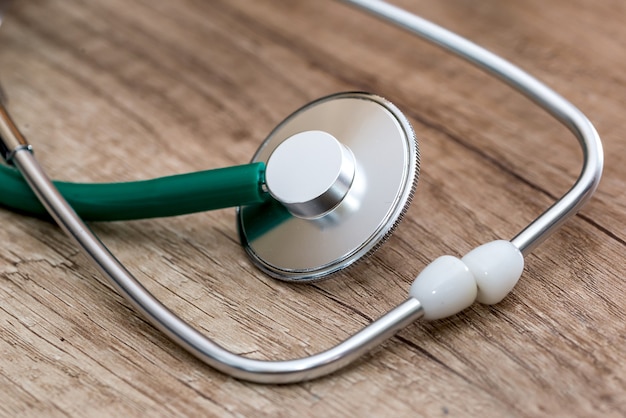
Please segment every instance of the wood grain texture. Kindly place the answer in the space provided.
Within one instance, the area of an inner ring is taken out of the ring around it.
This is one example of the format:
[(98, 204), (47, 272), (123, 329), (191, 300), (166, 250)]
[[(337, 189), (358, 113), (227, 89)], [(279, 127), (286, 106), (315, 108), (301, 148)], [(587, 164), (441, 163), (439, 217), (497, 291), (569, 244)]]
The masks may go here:
[[(312, 99), (337, 91), (366, 90), (386, 96), (406, 112), (419, 135), (423, 170), (416, 198), (398, 232), (373, 257), (330, 281), (297, 287), (269, 279), (253, 267), (238, 244), (233, 210), (154, 220), (93, 225), (94, 230), (153, 294), (227, 348), (260, 359), (295, 358), (328, 348), (405, 299), (412, 278), (431, 260), (443, 254), (461, 255), (478, 244), (497, 238), (510, 238), (570, 187), (582, 161), (571, 134), (525, 99), (466, 64), (417, 39), (333, 1), (133, 1), (32, 0), (14, 3), (0, 34), (0, 75), (14, 118), (35, 147), (38, 158), (54, 178), (87, 181), (130, 180), (245, 163), (269, 131), (290, 112)], [(428, 2), (403, 0), (398, 3), (481, 44), (533, 73), (582, 109), (596, 125), (606, 145), (606, 173), (598, 193), (582, 212), (527, 258), (525, 274), (512, 294), (495, 307), (475, 306), (454, 317), (431, 323), (416, 323), (346, 370), (312, 382), (276, 387), (239, 382), (195, 360), (136, 314), (55, 226), (0, 209), (0, 416), (626, 416), (626, 297), (624, 256), (626, 249), (626, 112), (626, 3), (620, 0), (523, 1), (501, 0)]]

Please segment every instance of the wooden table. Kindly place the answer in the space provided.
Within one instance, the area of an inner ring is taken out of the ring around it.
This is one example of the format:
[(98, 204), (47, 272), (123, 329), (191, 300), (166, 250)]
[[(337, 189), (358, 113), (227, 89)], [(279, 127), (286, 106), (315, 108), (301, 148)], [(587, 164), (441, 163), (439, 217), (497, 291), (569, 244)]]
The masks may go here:
[[(569, 188), (578, 173), (582, 157), (571, 134), (527, 100), (467, 64), (403, 32), (333, 1), (60, 1), (15, 2), (1, 31), (0, 73), (11, 112), (53, 178), (78, 181), (133, 180), (246, 163), (269, 131), (289, 113), (312, 99), (337, 91), (364, 90), (384, 95), (407, 113), (418, 135), (422, 152), (422, 173), (414, 202), (397, 233), (372, 258), (331, 280), (309, 285), (292, 285), (271, 280), (253, 267), (238, 243), (233, 209), (157, 220), (91, 224), (95, 231), (152, 293), (225, 347), (258, 359), (296, 358), (327, 349), (404, 300), (413, 277), (430, 261), (443, 254), (461, 255), (485, 241), (511, 238)], [(625, 252), (626, 248), (626, 71), (626, 3), (620, 0), (434, 2), (405, 0), (398, 3), (477, 42), (531, 72), (581, 108), (596, 125), (605, 143), (606, 174), (596, 196), (581, 212), (527, 258), (524, 276), (511, 295), (495, 307), (476, 305), (449, 319), (412, 325), (346, 370), (311, 382), (282, 386), (267, 386), (237, 381), (204, 365), (152, 327), (120, 298), (55, 225), (0, 210), (0, 415), (11, 416), (626, 416)]]

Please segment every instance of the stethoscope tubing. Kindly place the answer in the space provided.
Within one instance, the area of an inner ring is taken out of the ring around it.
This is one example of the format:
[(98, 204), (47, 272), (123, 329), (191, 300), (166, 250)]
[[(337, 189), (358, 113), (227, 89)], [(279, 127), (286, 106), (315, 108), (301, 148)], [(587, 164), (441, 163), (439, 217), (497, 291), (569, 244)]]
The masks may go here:
[[(73, 238), (121, 294), (155, 326), (209, 365), (236, 378), (262, 383), (289, 383), (312, 379), (328, 374), (350, 363), (360, 356), (424, 314), (420, 301), (411, 297), (363, 329), (331, 349), (309, 357), (284, 361), (265, 361), (246, 358), (228, 351), (197, 331), (170, 311), (147, 291), (108, 250), (89, 229), (53, 185), (24, 142), (6, 136), (12, 134), (3, 130), (2, 135), (13, 162), (51, 215), (66, 233)], [(595, 190), (600, 179), (603, 162), (601, 141), (591, 123), (578, 109), (540, 82), (520, 69), (478, 46), (440, 27), (389, 4), (374, 0), (342, 0), (405, 29), (454, 53), (497, 77), (524, 94), (568, 127), (579, 140), (584, 156), (583, 169), (574, 186), (554, 204), (512, 239), (512, 243), (524, 253), (528, 253), (569, 217), (573, 215)]]
[[(233, 207), (259, 204), (267, 200), (269, 194), (263, 189), (265, 166), (262, 162), (168, 176), (147, 180), (110, 183), (81, 183), (53, 181), (54, 185), (77, 213), (85, 221), (123, 221), (173, 216)], [(2, 189), (0, 196), (0, 205), (30, 216), (42, 218), (49, 216), (47, 211), (28, 185), (21, 174), (13, 167), (0, 164), (0, 182)]]

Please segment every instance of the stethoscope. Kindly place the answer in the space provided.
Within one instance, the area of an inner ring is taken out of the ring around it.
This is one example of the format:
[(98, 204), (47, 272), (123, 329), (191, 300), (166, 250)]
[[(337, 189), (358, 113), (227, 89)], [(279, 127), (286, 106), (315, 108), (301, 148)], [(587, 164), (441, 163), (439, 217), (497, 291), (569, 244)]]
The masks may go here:
[(72, 237), (120, 293), (156, 327), (212, 367), (237, 378), (264, 383), (291, 383), (315, 378), (337, 371), (420, 317), (429, 320), (451, 316), (475, 303), (496, 304), (512, 290), (523, 272), (524, 257), (552, 233), (590, 198), (600, 181), (603, 163), (602, 145), (594, 126), (577, 108), (530, 75), (501, 58), (448, 31), (399, 8), (378, 0), (343, 0), (427, 40), (463, 58), (515, 88), (564, 124), (578, 138), (584, 157), (582, 171), (572, 188), (511, 240), (497, 240), (478, 247), (462, 257), (439, 256), (421, 272), (411, 286), (408, 299), (332, 349), (305, 358), (283, 361), (252, 360), (232, 353), (213, 342), (163, 306), (118, 261), (81, 220), (115, 220), (174, 215), (238, 205), (237, 219), (242, 243), (256, 266), (272, 276), (289, 281), (317, 281), (350, 265), (378, 248), (400, 221), (412, 199), (419, 172), (419, 148), (410, 123), (395, 106), (383, 98), (365, 93), (340, 93), (314, 101), (291, 114), (264, 141), (250, 164), (141, 182), (93, 185), (51, 182), (34, 157), (31, 148), (8, 115), (3, 103), (0, 107), (0, 132), (2, 153), (8, 165), (0, 165), (0, 204), (37, 217), (47, 213)]

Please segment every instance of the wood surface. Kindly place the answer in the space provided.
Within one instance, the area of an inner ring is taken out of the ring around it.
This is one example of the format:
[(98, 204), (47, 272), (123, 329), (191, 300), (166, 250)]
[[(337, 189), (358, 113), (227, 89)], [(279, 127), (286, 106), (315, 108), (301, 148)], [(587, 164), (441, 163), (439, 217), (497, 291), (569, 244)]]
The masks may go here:
[[(35, 148), (38, 157), (54, 179), (81, 181), (133, 180), (246, 163), (271, 129), (292, 111), (311, 100), (338, 91), (365, 90), (385, 96), (406, 112), (419, 136), (423, 168), (415, 199), (397, 233), (370, 259), (328, 281), (310, 285), (291, 285), (267, 278), (250, 263), (238, 242), (233, 209), (158, 220), (91, 224), (94, 230), (151, 292), (226, 348), (259, 359), (295, 358), (327, 349), (404, 300), (413, 277), (430, 261), (443, 254), (460, 255), (490, 239), (511, 238), (569, 188), (578, 173), (582, 156), (571, 133), (524, 98), (467, 64), (414, 37), (334, 1), (158, 0), (32, 0), (14, 2), (0, 31), (0, 75), (13, 117)], [(626, 270), (624, 259), (626, 248), (626, 4), (621, 0), (488, 0), (402, 1), (397, 3), (467, 37), (521, 66), (568, 98), (592, 119), (602, 136), (606, 153), (605, 175), (596, 196), (576, 216), (526, 259), (525, 273), (512, 294), (495, 307), (476, 305), (447, 320), (415, 323), (347, 369), (311, 382), (280, 387), (239, 382), (201, 363), (148, 324), (106, 282), (55, 225), (0, 209), (0, 415), (9, 417), (118, 416), (428, 416), (626, 416)]]

